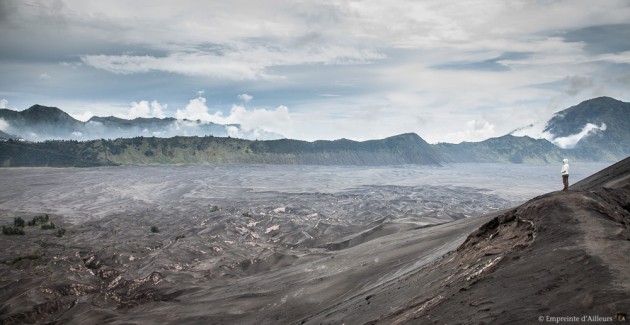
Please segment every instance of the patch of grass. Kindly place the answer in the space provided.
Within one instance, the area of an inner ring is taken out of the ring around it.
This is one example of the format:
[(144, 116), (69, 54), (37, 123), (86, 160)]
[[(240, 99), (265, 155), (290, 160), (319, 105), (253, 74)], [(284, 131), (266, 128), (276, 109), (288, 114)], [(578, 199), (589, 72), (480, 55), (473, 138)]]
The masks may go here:
[(179, 235), (175, 237), (175, 241), (179, 241), (177, 240), (181, 239), (185, 238), (185, 235), (182, 234), (180, 235)]
[(152, 233), (159, 233), (160, 231), (158, 227), (154, 225), (150, 227), (150, 229)]
[(13, 227), (9, 226), (9, 227), (3, 225), (2, 228), (2, 233), (5, 235), (25, 235), (25, 233), (22, 227)]
[(12, 264), (14, 264), (22, 260), (28, 259), (31, 260), (36, 260), (42, 257), (40, 255), (36, 253), (30, 253), (28, 254), (17, 256), (12, 260)]
[(216, 212), (220, 210), (218, 206), (215, 205), (211, 207), (210, 212)]
[(244, 212), (241, 214), (243, 217), (250, 218), (254, 216), (249, 212)]
[(57, 237), (63, 237), (65, 234), (66, 230), (64, 228), (60, 228), (57, 232), (56, 238)]

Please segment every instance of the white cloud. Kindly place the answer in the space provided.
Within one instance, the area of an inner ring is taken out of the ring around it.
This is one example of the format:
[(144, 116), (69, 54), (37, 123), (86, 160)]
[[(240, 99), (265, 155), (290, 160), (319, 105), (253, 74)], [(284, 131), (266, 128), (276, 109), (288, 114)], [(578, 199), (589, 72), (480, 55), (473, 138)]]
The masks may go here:
[(240, 138), (241, 136), (241, 132), (239, 128), (235, 126), (226, 126), (226, 131), (227, 129), (228, 136), (236, 138)]
[(458, 132), (450, 133), (446, 135), (446, 142), (458, 143), (464, 141), (481, 141), (491, 137), (496, 136), (495, 125), (494, 125), (483, 119), (474, 119), (466, 122), (466, 126), (463, 131)]
[(280, 133), (284, 133), (292, 128), (292, 121), (287, 107), (282, 105), (279, 106), (274, 109), (256, 108), (252, 110), (249, 110), (242, 106), (233, 104), (230, 115), (225, 119), (240, 124), (243, 130), (248, 131), (259, 128), (268, 131)]
[(386, 58), (386, 56), (373, 49), (358, 49), (346, 46), (324, 45), (293, 49), (240, 44), (219, 55), (211, 52), (175, 52), (163, 57), (124, 55), (87, 55), (80, 57), (84, 63), (93, 67), (118, 74), (124, 74), (145, 73), (155, 71), (161, 71), (192, 76), (204, 76), (222, 79), (239, 80), (273, 79), (282, 77), (268, 72), (268, 68), (278, 66), (312, 64), (348, 64), (369, 63), (373, 61)]
[(75, 69), (75, 70), (79, 68), (83, 65), (82, 62), (61, 62), (60, 65), (67, 68)]
[(237, 98), (244, 102), (248, 102), (252, 100), (253, 98), (254, 97), (245, 93), (241, 94), (240, 94), (236, 97), (239, 97)]
[(4, 119), (0, 118), (0, 130), (2, 131), (6, 131), (4, 132), (8, 131), (9, 127), (8, 121), (7, 123)]
[(222, 113), (218, 112), (213, 115), (208, 113), (208, 108), (206, 105), (206, 99), (203, 97), (199, 97), (189, 101), (188, 105), (183, 109), (177, 109), (175, 116), (177, 119), (198, 120), (208, 122), (212, 122), (218, 118), (222, 118)]
[(95, 115), (90, 111), (84, 111), (86, 112), (75, 114), (70, 114), (72, 117), (80, 121), (86, 122), (87, 121), (92, 117)]
[(3, 98), (4, 99), (0, 99), (0, 108), (3, 108), (1, 109), (7, 108), (8, 102), (8, 100), (7, 100)]
[(45, 73), (41, 73), (43, 74), (40, 74), (38, 78), (42, 80), (48, 80), (52, 78), (49, 74)]
[(596, 61), (604, 61), (621, 64), (630, 64), (630, 51), (624, 51), (626, 52), (604, 54), (597, 56), (593, 59)]
[(591, 123), (587, 123), (580, 132), (566, 137), (557, 137), (552, 139), (551, 141), (558, 146), (565, 149), (570, 149), (575, 147), (580, 140), (586, 137), (599, 131), (605, 131), (607, 127), (605, 123), (601, 123), (601, 127)]
[(125, 114), (118, 114), (115, 116), (126, 119), (145, 118), (153, 118), (151, 117), (159, 118), (163, 118), (166, 116), (164, 112), (168, 105), (162, 105), (157, 101), (155, 100), (150, 103), (145, 100), (138, 102), (132, 102), (129, 111)]
[(544, 128), (545, 128), (547, 123), (546, 122), (537, 122), (520, 128), (511, 132), (511, 134), (518, 137), (527, 136), (536, 139), (544, 138), (543, 134)]
[(198, 97), (189, 101), (188, 105), (182, 109), (178, 109), (175, 115), (177, 119), (198, 120), (220, 124), (240, 124), (243, 131), (248, 132), (257, 129), (284, 134), (292, 129), (292, 120), (287, 107), (282, 105), (272, 109), (260, 108), (248, 109), (240, 105), (233, 105), (231, 109), (230, 114), (226, 116), (220, 111), (210, 114), (209, 109), (206, 105), (206, 99), (202, 97)]

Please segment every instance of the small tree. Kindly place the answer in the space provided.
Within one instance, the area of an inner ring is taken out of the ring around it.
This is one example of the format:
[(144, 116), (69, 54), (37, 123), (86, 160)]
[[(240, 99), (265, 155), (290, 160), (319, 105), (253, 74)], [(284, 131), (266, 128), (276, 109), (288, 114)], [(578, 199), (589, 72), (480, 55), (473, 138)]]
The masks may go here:
[(24, 227), (25, 225), (25, 221), (21, 217), (18, 217), (14, 218), (14, 226), (17, 227)]
[(25, 233), (22, 227), (12, 227), (11, 226), (7, 227), (3, 225), (2, 228), (2, 233), (5, 235), (24, 235)]

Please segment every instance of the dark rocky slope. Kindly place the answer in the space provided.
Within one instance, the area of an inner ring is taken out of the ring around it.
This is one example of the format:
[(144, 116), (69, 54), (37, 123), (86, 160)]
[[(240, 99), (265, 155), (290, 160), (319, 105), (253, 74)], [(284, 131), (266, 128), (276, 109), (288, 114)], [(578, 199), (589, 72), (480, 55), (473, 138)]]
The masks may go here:
[(377, 288), (306, 318), (307, 323), (375, 323), (382, 324), (430, 323), (441, 324), (501, 323), (536, 323), (540, 317), (582, 316), (613, 317), (619, 312), (627, 313), (630, 308), (630, 261), (627, 254), (630, 250), (630, 157), (572, 186), (570, 190), (550, 193), (533, 199), (519, 207), (492, 218), (475, 231), (455, 250), (445, 255), (437, 261), (400, 277), (388, 284)]

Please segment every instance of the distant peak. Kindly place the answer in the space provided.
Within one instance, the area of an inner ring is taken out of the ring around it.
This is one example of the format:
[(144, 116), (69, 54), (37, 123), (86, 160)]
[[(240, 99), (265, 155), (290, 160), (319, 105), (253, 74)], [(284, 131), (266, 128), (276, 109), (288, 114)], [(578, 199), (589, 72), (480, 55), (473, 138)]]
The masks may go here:
[(387, 138), (388, 139), (422, 139), (418, 134), (410, 132), (411, 133), (405, 133), (397, 135), (392, 136)]
[(56, 107), (52, 107), (36, 104), (25, 110), (26, 111), (54, 111), (63, 112), (62, 110)]
[(602, 97), (598, 97), (586, 100), (579, 104), (583, 104), (602, 103), (623, 103), (623, 102), (614, 98), (606, 96), (600, 96)]
[(52, 107), (36, 104), (18, 114), (33, 122), (48, 122), (55, 121), (78, 122), (68, 114), (62, 110), (56, 107)]

